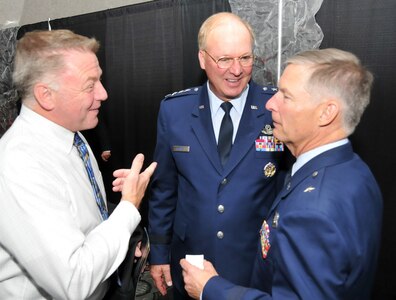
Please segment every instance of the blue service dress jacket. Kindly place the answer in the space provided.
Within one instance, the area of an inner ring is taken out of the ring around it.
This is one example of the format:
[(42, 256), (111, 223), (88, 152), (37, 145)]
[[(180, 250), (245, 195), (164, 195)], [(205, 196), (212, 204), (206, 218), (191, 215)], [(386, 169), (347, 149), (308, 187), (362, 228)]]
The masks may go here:
[(150, 264), (171, 264), (173, 286), (182, 291), (184, 287), (179, 260), (187, 254), (204, 254), (205, 259), (211, 260), (222, 275), (229, 280), (241, 284), (249, 283), (256, 251), (257, 231), (275, 198), (280, 159), (283, 153), (280, 148), (269, 150), (269, 140), (273, 139), (271, 113), (265, 109), (266, 102), (276, 92), (276, 88), (262, 87), (251, 81), (245, 106), (228, 162), (223, 169), (217, 150), (217, 145), (212, 124), (207, 85), (186, 90), (167, 96), (161, 103), (158, 119), (157, 138), (154, 160), (158, 162), (158, 166), (153, 176), (149, 206), (149, 230), (151, 245)]
[[(382, 197), (378, 186), (368, 167), (353, 151), (350, 142), (323, 153), (312, 159), (294, 174), (277, 197), (263, 226), (254, 269), (252, 276), (252, 286), (257, 289), (250, 289), (235, 285), (220, 277), (213, 277), (204, 288), (203, 299), (245, 299), (298, 299), (311, 300), (333, 299), (358, 300), (369, 299), (375, 273), (380, 243), (382, 216)], [(256, 231), (258, 240), (260, 235)]]

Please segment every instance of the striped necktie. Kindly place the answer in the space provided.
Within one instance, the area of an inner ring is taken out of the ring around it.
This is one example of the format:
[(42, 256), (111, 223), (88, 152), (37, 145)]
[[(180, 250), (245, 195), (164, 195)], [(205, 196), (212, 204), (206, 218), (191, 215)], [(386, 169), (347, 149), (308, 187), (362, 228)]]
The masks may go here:
[(74, 142), (73, 144), (77, 149), (86, 169), (92, 188), (94, 193), (95, 199), (99, 208), (102, 218), (105, 221), (108, 217), (108, 212), (102, 194), (98, 185), (96, 181), (90, 160), (88, 150), (86, 145), (76, 131), (74, 138)]

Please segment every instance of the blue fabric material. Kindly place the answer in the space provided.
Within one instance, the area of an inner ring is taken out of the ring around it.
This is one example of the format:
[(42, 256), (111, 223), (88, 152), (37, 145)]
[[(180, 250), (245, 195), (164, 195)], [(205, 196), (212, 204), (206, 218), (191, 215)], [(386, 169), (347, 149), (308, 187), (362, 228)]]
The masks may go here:
[(88, 176), (94, 193), (95, 199), (99, 208), (100, 212), (104, 221), (108, 218), (108, 212), (102, 194), (98, 185), (96, 181), (90, 160), (88, 150), (84, 142), (78, 134), (79, 133), (75, 133), (74, 140), (74, 145), (77, 149), (87, 171)]

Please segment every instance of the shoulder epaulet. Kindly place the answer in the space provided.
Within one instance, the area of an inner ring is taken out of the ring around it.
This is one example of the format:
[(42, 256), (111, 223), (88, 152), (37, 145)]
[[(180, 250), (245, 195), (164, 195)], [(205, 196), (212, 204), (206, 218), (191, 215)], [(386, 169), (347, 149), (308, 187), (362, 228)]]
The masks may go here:
[(201, 87), (193, 87), (195, 88), (190, 88), (179, 91), (169, 94), (165, 96), (165, 100), (168, 100), (177, 97), (191, 95), (197, 94)]
[(274, 94), (278, 92), (278, 88), (274, 86), (263, 86), (262, 89), (263, 93), (270, 94)]

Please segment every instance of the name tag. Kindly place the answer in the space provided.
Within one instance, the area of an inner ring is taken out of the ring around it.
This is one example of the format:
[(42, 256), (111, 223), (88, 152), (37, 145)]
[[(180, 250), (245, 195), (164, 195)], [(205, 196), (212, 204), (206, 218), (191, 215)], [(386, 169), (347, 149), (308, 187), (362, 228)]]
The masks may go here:
[(186, 153), (190, 152), (190, 146), (184, 146), (174, 145), (176, 146), (172, 146), (172, 152), (182, 152)]

